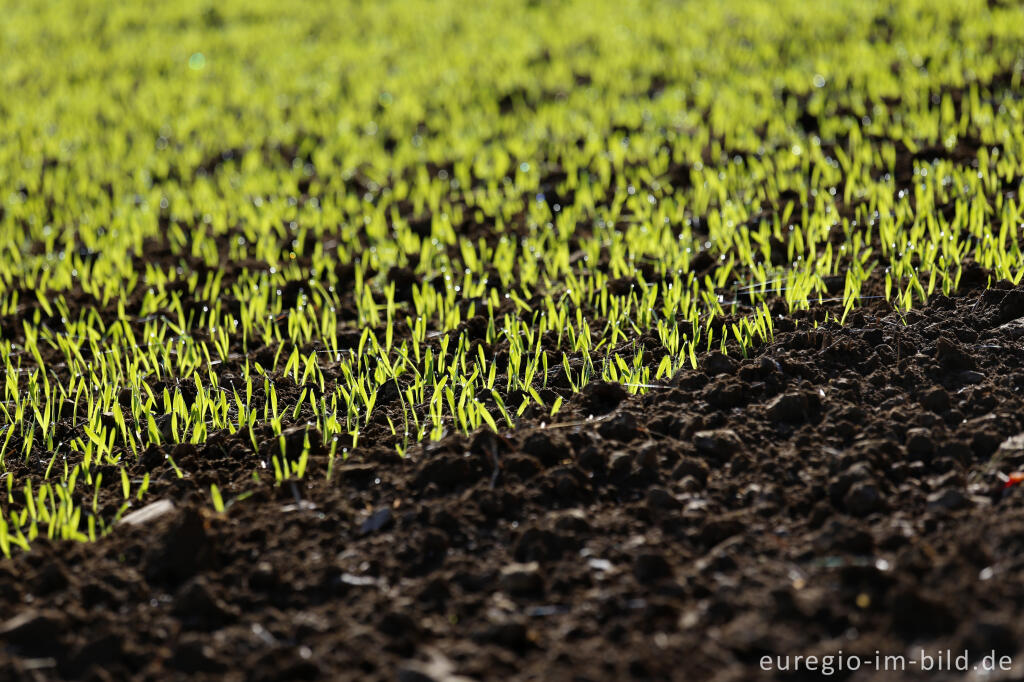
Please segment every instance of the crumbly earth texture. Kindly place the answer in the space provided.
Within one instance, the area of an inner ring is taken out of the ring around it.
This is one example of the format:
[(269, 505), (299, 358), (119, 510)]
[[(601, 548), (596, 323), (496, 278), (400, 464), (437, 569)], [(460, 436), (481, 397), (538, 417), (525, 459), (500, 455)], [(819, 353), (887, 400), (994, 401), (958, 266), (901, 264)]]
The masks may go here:
[(185, 680), (687, 680), (963, 678), (963, 671), (922, 671), (921, 652), (970, 652), (969, 666), (1012, 658), (1011, 680), (1024, 675), (1022, 486), (1024, 467), (1024, 207), (1024, 4), (993, 0), (630, 2), (607, 0), (407, 0), (379, 2), (240, 0), (0, 3), (0, 318), (0, 679)]
[[(1001, 478), (1024, 466), (1024, 375), (1024, 287), (999, 286), (933, 298), (925, 308), (902, 315), (879, 304), (857, 310), (845, 327), (777, 328), (775, 341), (742, 360), (714, 353), (643, 396), (629, 396), (620, 386), (594, 382), (570, 401), (552, 424), (536, 417), (499, 436), (487, 430), (415, 447), (405, 459), (382, 447), (340, 466), (330, 484), (318, 475), (277, 487), (267, 484), (223, 514), (213, 514), (203, 494), (203, 468), (249, 475), (242, 444), (219, 434), (201, 446), (174, 446), (194, 474), (178, 480), (164, 458), (139, 458), (154, 479), (151, 514), (131, 518), (95, 544), (37, 541), (32, 550), (0, 564), (0, 677), (8, 679), (245, 679), (730, 679), (820, 679), (821, 672), (764, 672), (764, 655), (916, 655), (922, 649), (1012, 656), (1018, 674), (1024, 600), (1024, 489)], [(893, 672), (836, 671), (836, 679), (890, 679)], [(908, 667), (902, 677), (944, 678)]]

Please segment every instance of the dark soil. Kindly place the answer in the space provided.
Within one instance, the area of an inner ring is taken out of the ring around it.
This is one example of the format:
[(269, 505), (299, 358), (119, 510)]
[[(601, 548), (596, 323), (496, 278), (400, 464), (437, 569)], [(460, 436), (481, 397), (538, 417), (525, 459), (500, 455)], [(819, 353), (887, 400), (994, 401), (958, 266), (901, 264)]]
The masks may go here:
[[(154, 474), (153, 514), (121, 523), (111, 535), (92, 545), (37, 540), (31, 552), (0, 563), (0, 677), (7, 679), (282, 679), (491, 680), (758, 679), (763, 655), (913, 655), (921, 648), (1017, 655), (1024, 633), (1024, 490), (999, 478), (1024, 467), (1024, 425), (1024, 287), (934, 298), (925, 309), (902, 316), (877, 305), (852, 314), (845, 329), (834, 325), (783, 331), (746, 361), (715, 354), (644, 396), (630, 396), (618, 387), (595, 383), (567, 403), (553, 425), (529, 418), (503, 436), (482, 432), (415, 447), (404, 460), (382, 444), (338, 467), (330, 484), (321, 475), (275, 487), (266, 484), (219, 516), (202, 495), (209, 481), (244, 480), (253, 468), (243, 440), (216, 434), (204, 447), (178, 446), (176, 461), (187, 460), (188, 478), (172, 477), (162, 457), (140, 459)], [(836, 679), (899, 678), (864, 667), (858, 674), (836, 673)], [(779, 679), (819, 679), (821, 673), (779, 673)]]

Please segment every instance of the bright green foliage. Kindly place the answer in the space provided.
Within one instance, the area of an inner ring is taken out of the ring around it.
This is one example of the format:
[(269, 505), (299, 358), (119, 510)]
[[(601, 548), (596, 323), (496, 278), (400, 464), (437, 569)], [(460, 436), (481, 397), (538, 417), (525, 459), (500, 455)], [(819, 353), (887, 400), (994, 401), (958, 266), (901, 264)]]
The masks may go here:
[[(329, 462), (352, 453), (370, 423), (387, 424), (398, 450), (453, 430), (510, 428), (531, 405), (552, 420), (568, 398), (546, 392), (563, 377), (573, 392), (600, 378), (644, 392), (713, 348), (744, 354), (771, 339), (778, 300), (789, 313), (834, 297), (836, 319), (845, 319), (871, 286), (902, 309), (955, 289), (968, 259), (1015, 283), (1024, 275), (1019, 243), (1022, 208), (1024, 9), (976, 2), (642, 2), (463, 2), (292, 3), (232, 0), (213, 3), (5, 3), (0, 30), (0, 359), (5, 371), (0, 402), (0, 466), (7, 493), (0, 505), (0, 553), (25, 546), (39, 534), (90, 540), (111, 527), (97, 507), (100, 490), (116, 490), (121, 515), (150, 485), (126, 472), (152, 446), (203, 442), (217, 430), (239, 435), (254, 451), (254, 474), (279, 482), (306, 475), (314, 447), (328, 451)], [(393, 266), (410, 268), (417, 282), (405, 293), (387, 275)], [(280, 382), (300, 387), (295, 400), (279, 401)], [(295, 455), (287, 445), (297, 424), (306, 426)], [(479, 317), (483, 338), (470, 339), (466, 322)], [(219, 488), (210, 487), (215, 508), (227, 508)], [(644, 354), (664, 350), (653, 365)]]

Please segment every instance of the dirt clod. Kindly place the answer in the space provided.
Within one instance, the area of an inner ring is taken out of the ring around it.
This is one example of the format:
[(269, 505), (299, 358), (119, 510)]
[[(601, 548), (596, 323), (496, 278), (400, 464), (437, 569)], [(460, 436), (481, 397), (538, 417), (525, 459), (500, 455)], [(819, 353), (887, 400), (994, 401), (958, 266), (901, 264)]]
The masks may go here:
[(646, 551), (636, 556), (634, 561), (633, 568), (634, 575), (639, 583), (645, 584), (657, 581), (671, 576), (673, 572), (672, 566), (666, 558), (660, 553)]
[(724, 458), (735, 452), (742, 446), (742, 441), (733, 429), (717, 429), (700, 431), (694, 434), (694, 444), (699, 451), (720, 458)]
[(875, 483), (865, 481), (852, 485), (844, 498), (844, 507), (852, 514), (856, 516), (865, 516), (880, 509), (883, 505), (882, 497)]
[(766, 413), (769, 419), (776, 422), (794, 422), (802, 419), (807, 409), (807, 401), (805, 397), (796, 393), (786, 393), (778, 396), (771, 400), (766, 406)]
[(502, 589), (511, 595), (518, 596), (532, 596), (542, 594), (544, 586), (537, 562), (530, 562), (525, 564), (515, 563), (506, 566), (501, 570), (500, 585)]

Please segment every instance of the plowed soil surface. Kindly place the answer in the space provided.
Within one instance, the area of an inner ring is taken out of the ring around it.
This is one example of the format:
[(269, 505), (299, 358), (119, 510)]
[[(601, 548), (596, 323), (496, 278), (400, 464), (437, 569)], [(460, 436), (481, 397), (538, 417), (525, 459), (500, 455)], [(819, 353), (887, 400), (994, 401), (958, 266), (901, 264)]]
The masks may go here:
[[(970, 276), (957, 298), (934, 297), (926, 308), (903, 315), (876, 303), (852, 314), (845, 327), (779, 321), (774, 341), (743, 359), (715, 353), (641, 396), (598, 382), (571, 398), (552, 424), (530, 416), (502, 435), (481, 432), (414, 447), (404, 460), (385, 446), (363, 449), (324, 480), (318, 459), (306, 480), (264, 485), (220, 515), (208, 509), (208, 481), (246, 480), (253, 467), (243, 439), (218, 433), (202, 446), (175, 445), (174, 460), (191, 474), (179, 480), (160, 451), (145, 454), (136, 466), (152, 475), (150, 505), (94, 545), (36, 541), (31, 552), (0, 564), (0, 677), (7, 679), (295, 679), (430, 680), (821, 679), (821, 672), (763, 671), (763, 655), (913, 656), (922, 648), (1016, 656), (1024, 633), (1024, 489), (1004, 479), (1024, 466), (1024, 373), (1024, 288), (972, 289)], [(835, 671), (834, 679), (895, 679), (864, 664), (858, 672)], [(915, 673), (927, 679), (943, 679), (946, 673)]]

